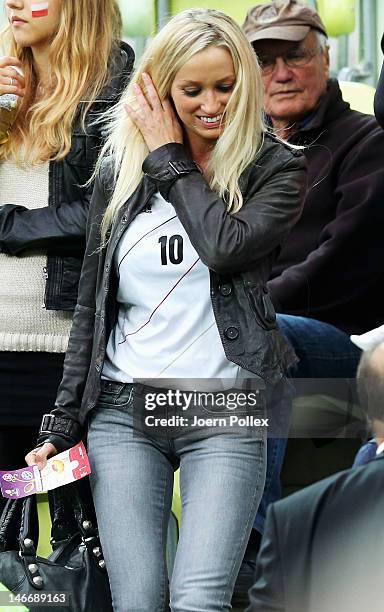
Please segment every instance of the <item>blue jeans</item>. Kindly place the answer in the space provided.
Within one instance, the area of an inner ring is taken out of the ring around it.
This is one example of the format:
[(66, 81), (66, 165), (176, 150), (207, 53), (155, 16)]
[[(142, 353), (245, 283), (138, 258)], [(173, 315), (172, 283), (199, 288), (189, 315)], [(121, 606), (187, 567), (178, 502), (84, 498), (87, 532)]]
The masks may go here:
[(267, 440), (267, 460), (265, 485), (262, 497), (254, 523), (253, 528), (263, 534), (267, 510), (269, 504), (281, 498), (281, 486), (280, 475), (285, 455), (289, 430), (289, 424), (292, 406), (293, 388), (287, 380), (284, 379), (274, 387), (270, 387), (267, 399), (268, 414), (273, 420), (273, 425), (270, 429)]
[[(333, 378), (355, 378), (361, 352), (350, 340), (347, 334), (331, 325), (314, 319), (290, 315), (276, 314), (279, 328), (295, 351), (299, 361), (289, 372), (291, 377), (300, 378), (328, 379)], [(254, 524), (254, 528), (263, 533), (266, 512), (269, 504), (280, 499), (281, 495), (280, 475), (285, 455), (291, 409), (289, 399), (286, 403), (280, 403), (279, 410), (286, 413), (286, 437), (274, 438), (269, 436), (267, 444), (267, 457), (266, 484)]]
[(299, 378), (354, 378), (362, 351), (352, 343), (346, 333), (331, 325), (314, 319), (297, 316), (278, 314), (277, 319), (279, 328), (294, 349), (299, 361), (293, 368), (289, 375)]
[[(135, 418), (138, 403), (147, 388), (137, 385), (103, 382), (103, 389), (97, 407), (89, 418), (88, 449), (91, 466), (91, 485), (99, 526), (100, 536), (109, 576), (115, 612), (162, 612), (169, 609), (169, 590), (171, 611), (176, 612), (216, 612), (230, 610), (231, 596), (264, 486), (265, 476), (266, 432), (262, 427), (252, 434), (235, 435), (227, 432), (209, 436), (204, 428), (186, 432), (183, 427), (173, 430), (169, 426), (162, 438), (137, 429)], [(174, 470), (180, 467), (180, 482), (182, 502), (182, 523), (171, 584), (169, 589), (165, 554), (167, 527), (171, 509)], [(173, 414), (170, 406), (165, 406), (165, 418)]]

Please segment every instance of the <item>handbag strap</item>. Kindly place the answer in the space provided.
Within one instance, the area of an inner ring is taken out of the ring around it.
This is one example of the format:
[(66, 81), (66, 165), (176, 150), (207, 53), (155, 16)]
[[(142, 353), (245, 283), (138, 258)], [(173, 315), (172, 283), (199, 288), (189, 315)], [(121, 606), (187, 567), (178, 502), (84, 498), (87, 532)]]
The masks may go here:
[(88, 549), (89, 553), (95, 560), (101, 570), (106, 571), (106, 567), (99, 539), (95, 513), (88, 479), (84, 479), (49, 492), (49, 499), (52, 519), (51, 542), (54, 549), (60, 548), (60, 544), (63, 540), (67, 540), (79, 533), (83, 544)]
[(39, 590), (43, 588), (43, 581), (38, 571), (37, 556), (36, 550), (37, 546), (39, 529), (38, 527), (37, 504), (36, 495), (32, 495), (22, 499), (8, 500), (0, 520), (0, 551), (18, 550), (20, 560), (23, 566), (25, 574), (28, 580), (33, 587)]
[(21, 500), (17, 500), (9, 499), (4, 508), (0, 520), (0, 552), (12, 549), (18, 549), (18, 540), (20, 528), (21, 514), (22, 509)]
[(35, 559), (37, 554), (37, 548), (39, 532), (37, 509), (37, 499), (36, 494), (23, 499), (19, 539), (19, 552), (20, 556), (31, 558)]
[(70, 538), (75, 533), (79, 532), (84, 539), (97, 535), (96, 519), (90, 492), (88, 481), (69, 484), (49, 492), (49, 499), (52, 522), (51, 541), (53, 545), (58, 541)]
[[(52, 538), (54, 542), (67, 539), (79, 532), (84, 539), (97, 535), (96, 519), (88, 483), (83, 483), (80, 488), (77, 483), (72, 483), (49, 492), (49, 500), (52, 523)], [(22, 499), (16, 499), (8, 500), (0, 519), (0, 551), (11, 550), (19, 550), (21, 555), (28, 556), (35, 556), (39, 534), (36, 495), (32, 495)]]
[(31, 557), (36, 554), (35, 542), (37, 545), (38, 535), (38, 525), (36, 495), (32, 495), (24, 499), (12, 499), (8, 501), (3, 511), (0, 521), (0, 551), (13, 550), (19, 550), (20, 554), (26, 554)]

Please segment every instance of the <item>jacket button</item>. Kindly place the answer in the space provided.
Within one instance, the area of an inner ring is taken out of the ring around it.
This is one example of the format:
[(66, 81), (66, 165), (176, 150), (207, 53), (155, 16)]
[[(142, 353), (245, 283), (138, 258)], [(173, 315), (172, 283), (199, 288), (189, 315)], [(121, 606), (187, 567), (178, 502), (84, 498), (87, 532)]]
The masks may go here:
[(219, 289), (222, 296), (229, 296), (232, 292), (232, 288), (231, 284), (222, 284)]
[(225, 337), (230, 340), (236, 340), (239, 336), (239, 331), (237, 327), (231, 326), (229, 327), (227, 327), (224, 332)]

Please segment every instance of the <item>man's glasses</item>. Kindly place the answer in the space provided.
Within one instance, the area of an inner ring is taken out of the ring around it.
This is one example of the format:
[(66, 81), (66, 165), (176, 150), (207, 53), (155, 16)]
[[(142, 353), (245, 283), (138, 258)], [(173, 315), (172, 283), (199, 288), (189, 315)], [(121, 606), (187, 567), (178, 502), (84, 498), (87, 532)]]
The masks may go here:
[(285, 54), (273, 56), (274, 55), (261, 54), (263, 53), (257, 54), (259, 64), (263, 74), (266, 75), (270, 74), (275, 70), (277, 57), (280, 57), (288, 67), (295, 68), (299, 68), (308, 64), (312, 58), (323, 50), (319, 47), (315, 49), (300, 49), (289, 51)]

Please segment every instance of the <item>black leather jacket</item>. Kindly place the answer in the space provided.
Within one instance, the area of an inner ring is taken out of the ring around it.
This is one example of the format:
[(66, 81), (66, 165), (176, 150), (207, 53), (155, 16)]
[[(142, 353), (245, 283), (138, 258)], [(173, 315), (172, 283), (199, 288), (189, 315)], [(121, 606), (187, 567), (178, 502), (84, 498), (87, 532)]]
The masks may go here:
[(29, 249), (44, 249), (47, 253), (47, 267), (42, 270), (46, 283), (44, 306), (50, 310), (74, 310), (77, 300), (78, 286), (85, 247), (85, 228), (93, 187), (81, 188), (91, 177), (102, 142), (101, 125), (90, 125), (99, 114), (117, 102), (128, 81), (133, 66), (134, 54), (130, 46), (122, 42), (110, 66), (111, 79), (93, 105), (86, 118), (86, 135), (81, 127), (80, 108), (74, 124), (71, 149), (63, 161), (50, 161), (49, 170), (49, 199), (47, 207), (30, 210), (22, 206), (7, 204), (0, 207), (0, 252), (17, 256)]
[(295, 357), (277, 329), (275, 313), (266, 286), (272, 266), (282, 242), (300, 215), (305, 187), (305, 160), (301, 152), (294, 151), (267, 135), (260, 154), (240, 178), (245, 204), (237, 214), (228, 214), (221, 198), (211, 190), (198, 168), (190, 159), (183, 145), (174, 143), (163, 146), (151, 153), (142, 164), (145, 175), (139, 186), (119, 212), (106, 248), (100, 249), (99, 226), (112, 188), (108, 164), (104, 165), (100, 176), (96, 181), (88, 222), (87, 248), (82, 271), (78, 299), (64, 369), (63, 379), (59, 388), (55, 411), (44, 417), (39, 442), (50, 439), (59, 450), (78, 441), (87, 415), (97, 403), (100, 391), (100, 379), (108, 338), (116, 320), (118, 307), (116, 295), (118, 285), (113, 263), (115, 249), (126, 227), (147, 204), (157, 190), (171, 202), (201, 259), (210, 269), (211, 297), (214, 314), (226, 356), (231, 361), (273, 383), (278, 381)]

